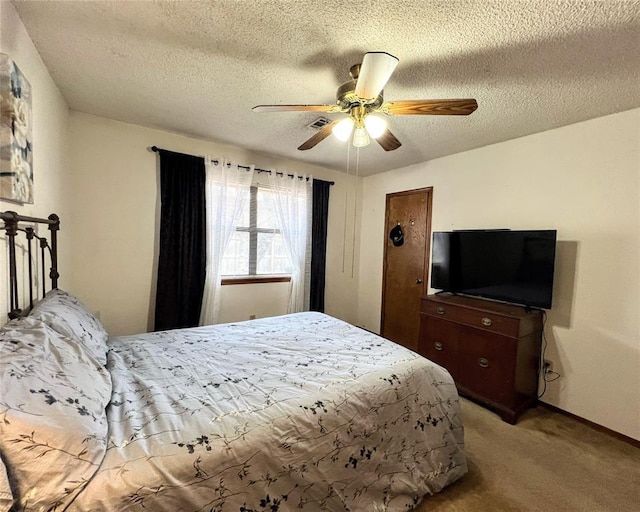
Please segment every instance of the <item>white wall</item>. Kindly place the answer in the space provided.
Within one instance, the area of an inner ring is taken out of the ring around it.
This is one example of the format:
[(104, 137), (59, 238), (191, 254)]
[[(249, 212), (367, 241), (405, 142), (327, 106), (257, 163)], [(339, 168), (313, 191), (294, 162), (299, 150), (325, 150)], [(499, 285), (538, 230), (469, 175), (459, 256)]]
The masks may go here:
[(261, 283), (256, 284), (232, 285), (223, 287), (220, 315), (222, 322), (230, 322), (246, 320), (253, 316), (257, 318), (276, 316), (286, 313), (289, 296), (289, 283)]
[(546, 332), (549, 345), (546, 356), (563, 377), (549, 386), (543, 401), (639, 440), (640, 437), (640, 108), (365, 178), (363, 184), (363, 199), (358, 322), (365, 327), (377, 332), (380, 319), (385, 197), (388, 193), (433, 185), (433, 231), (472, 228), (558, 229), (558, 239), (553, 309), (549, 311)]
[[(356, 318), (357, 272), (351, 277), (352, 220), (347, 227), (348, 266), (343, 274), (342, 263), (345, 206), (352, 209), (355, 180), (340, 172), (290, 161), (280, 160), (243, 149), (80, 113), (72, 112), (70, 116), (70, 170), (72, 181), (71, 198), (73, 214), (67, 222), (73, 235), (71, 288), (100, 316), (110, 334), (143, 332), (149, 328), (153, 313), (156, 254), (159, 174), (157, 164), (157, 155), (148, 149), (152, 145), (184, 153), (228, 158), (241, 164), (254, 164), (259, 167), (311, 174), (317, 178), (336, 182), (330, 193), (328, 232), (326, 299), (326, 312), (354, 323)], [(223, 286), (221, 321), (248, 319), (251, 313), (259, 317), (286, 313), (288, 283)], [(347, 191), (351, 198), (347, 206), (344, 198)]]
[[(14, 8), (10, 2), (0, 1), (0, 52), (7, 54), (14, 60), (32, 87), (33, 156), (34, 174), (34, 204), (23, 204), (0, 200), (0, 211), (12, 210), (24, 215), (46, 217), (52, 213), (57, 213), (64, 221), (69, 217), (68, 186), (65, 177), (65, 155), (67, 136), (68, 109), (65, 101), (50, 76)], [(0, 254), (0, 325), (5, 322), (9, 299), (6, 253), (3, 249)], [(69, 275), (70, 271), (68, 231), (60, 233), (60, 263), (61, 273)], [(4, 247), (4, 230), (0, 235), (0, 243)], [(45, 236), (48, 231), (45, 227), (39, 232)]]

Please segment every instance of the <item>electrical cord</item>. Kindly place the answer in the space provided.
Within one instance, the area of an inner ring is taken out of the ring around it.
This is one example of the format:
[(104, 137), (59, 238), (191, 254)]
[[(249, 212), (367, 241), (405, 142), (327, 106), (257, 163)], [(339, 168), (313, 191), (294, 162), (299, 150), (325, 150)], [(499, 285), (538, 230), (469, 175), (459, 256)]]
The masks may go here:
[[(546, 392), (548, 383), (552, 382), (560, 378), (560, 374), (552, 370), (545, 370), (545, 357), (548, 344), (545, 333), (545, 329), (547, 318), (546, 311), (542, 310), (543, 319), (542, 328), (542, 352), (537, 376), (539, 383), (540, 378), (540, 374), (542, 374), (543, 379), (543, 388), (541, 393), (537, 397), (539, 400)], [(548, 378), (550, 374), (553, 378)]]

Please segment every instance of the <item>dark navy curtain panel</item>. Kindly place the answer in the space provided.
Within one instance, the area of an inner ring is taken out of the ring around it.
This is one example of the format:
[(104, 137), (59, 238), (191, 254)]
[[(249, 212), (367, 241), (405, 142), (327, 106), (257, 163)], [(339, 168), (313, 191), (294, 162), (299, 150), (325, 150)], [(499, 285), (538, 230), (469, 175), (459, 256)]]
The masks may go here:
[(326, 181), (313, 179), (312, 204), (312, 230), (311, 269), (310, 292), (310, 311), (324, 312), (325, 300), (326, 253), (327, 239), (327, 228), (328, 210), (330, 189), (331, 183)]
[(203, 158), (159, 149), (160, 160), (161, 202), (159, 254), (155, 315), (155, 330), (162, 330), (198, 326), (205, 280), (206, 251), (205, 198), (205, 167)]

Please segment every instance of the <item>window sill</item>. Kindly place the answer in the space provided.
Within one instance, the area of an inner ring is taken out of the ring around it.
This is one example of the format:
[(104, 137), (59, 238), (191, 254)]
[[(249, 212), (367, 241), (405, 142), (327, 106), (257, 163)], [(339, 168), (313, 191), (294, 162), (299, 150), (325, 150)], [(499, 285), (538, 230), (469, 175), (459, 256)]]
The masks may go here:
[(263, 275), (261, 276), (238, 276), (236, 277), (230, 276), (222, 278), (221, 284), (224, 286), (227, 285), (254, 284), (265, 283), (290, 282), (292, 276), (288, 275)]

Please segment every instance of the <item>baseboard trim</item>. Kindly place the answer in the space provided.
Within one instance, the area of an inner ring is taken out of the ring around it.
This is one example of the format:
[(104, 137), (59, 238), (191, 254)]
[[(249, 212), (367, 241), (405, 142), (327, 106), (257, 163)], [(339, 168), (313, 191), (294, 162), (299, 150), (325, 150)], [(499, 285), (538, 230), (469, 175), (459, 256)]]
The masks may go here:
[(640, 448), (640, 441), (598, 424), (552, 405), (538, 400), (538, 405), (546, 408), (554, 412), (567, 416), (596, 430), (614, 437), (635, 447)]

